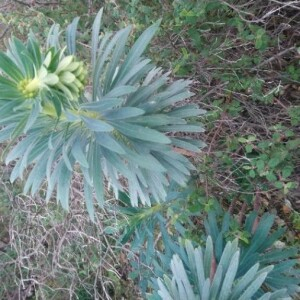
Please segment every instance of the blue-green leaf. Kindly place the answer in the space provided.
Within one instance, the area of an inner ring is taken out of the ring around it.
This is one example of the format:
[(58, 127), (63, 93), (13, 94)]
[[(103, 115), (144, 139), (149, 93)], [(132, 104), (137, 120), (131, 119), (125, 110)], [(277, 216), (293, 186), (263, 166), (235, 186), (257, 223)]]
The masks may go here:
[(163, 134), (155, 130), (137, 125), (135, 125), (129, 124), (121, 121), (117, 123), (115, 122), (110, 122), (118, 131), (126, 136), (141, 140), (147, 141), (155, 143), (169, 144), (171, 142), (169, 138)]
[(106, 98), (105, 96), (105, 100), (102, 99), (99, 101), (94, 102), (90, 103), (86, 103), (82, 105), (81, 104), (81, 108), (86, 109), (91, 111), (102, 112), (113, 108), (120, 105), (124, 102), (124, 100), (119, 98)]
[(106, 119), (111, 120), (118, 120), (130, 118), (140, 116), (144, 114), (144, 111), (141, 109), (133, 107), (120, 107), (122, 108), (118, 108), (107, 111), (103, 113), (103, 115)]
[(99, 145), (119, 154), (125, 154), (125, 151), (123, 147), (108, 133), (103, 133), (97, 132), (96, 134), (95, 132), (96, 141)]
[(84, 142), (82, 146), (82, 144), (80, 140), (76, 140), (73, 145), (71, 149), (71, 152), (73, 156), (79, 163), (82, 167), (87, 168), (89, 167), (89, 165), (85, 154), (83, 150), (83, 147), (87, 147), (86, 146)]
[(84, 191), (85, 201), (88, 213), (89, 213), (89, 216), (93, 223), (94, 221), (95, 223), (95, 213), (93, 200), (92, 189), (88, 183), (87, 183), (85, 179), (84, 180)]
[(103, 12), (103, 8), (101, 8), (97, 14), (94, 20), (94, 22), (92, 28), (92, 35), (91, 48), (92, 46), (91, 55), (91, 59), (92, 57), (91, 64), (93, 66), (95, 66), (98, 48), (99, 42), (99, 38), (101, 22)]
[(20, 70), (17, 66), (12, 60), (11, 58), (10, 58), (4, 53), (0, 51), (0, 68), (2, 71), (16, 82), (20, 82), (23, 78), (24, 80), (24, 76)]
[(112, 126), (105, 122), (98, 119), (92, 119), (87, 117), (81, 116), (81, 118), (84, 122), (87, 127), (88, 128), (93, 131), (98, 132), (110, 132), (114, 130), (114, 129)]
[(68, 25), (66, 32), (67, 43), (68, 49), (68, 54), (70, 55), (74, 55), (76, 51), (76, 35), (78, 23), (80, 18), (78, 17), (76, 17), (72, 22), (72, 23)]

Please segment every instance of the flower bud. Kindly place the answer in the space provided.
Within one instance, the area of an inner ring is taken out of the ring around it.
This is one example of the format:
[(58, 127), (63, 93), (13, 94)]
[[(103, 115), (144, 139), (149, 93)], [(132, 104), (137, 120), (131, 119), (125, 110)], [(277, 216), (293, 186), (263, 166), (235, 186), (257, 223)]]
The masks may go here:
[(69, 55), (69, 56), (64, 57), (59, 63), (57, 68), (55, 72), (57, 74), (58, 74), (62, 71), (63, 71), (71, 64), (74, 59), (74, 56), (73, 55)]

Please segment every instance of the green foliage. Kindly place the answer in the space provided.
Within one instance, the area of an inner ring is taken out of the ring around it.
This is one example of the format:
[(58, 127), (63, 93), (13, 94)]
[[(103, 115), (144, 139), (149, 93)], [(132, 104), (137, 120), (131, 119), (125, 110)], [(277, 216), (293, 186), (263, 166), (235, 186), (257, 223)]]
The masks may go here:
[[(151, 207), (132, 207), (131, 202), (127, 195), (123, 193), (119, 196), (122, 204), (123, 205), (116, 208), (121, 213), (125, 220), (117, 224), (120, 226), (112, 228), (107, 227), (105, 231), (110, 234), (121, 232), (119, 242), (123, 245), (130, 242), (130, 247), (133, 253), (138, 253), (139, 261), (136, 261), (133, 255), (130, 258), (130, 263), (132, 267), (132, 271), (130, 274), (130, 278), (137, 281), (139, 286), (145, 295), (148, 288), (153, 272), (160, 277), (168, 267), (172, 254), (179, 251), (178, 245), (173, 241), (179, 236), (184, 236), (186, 231), (184, 224), (188, 224), (193, 227), (190, 217), (191, 213), (183, 209), (187, 207), (186, 198), (190, 192), (190, 189), (180, 190), (177, 184), (172, 183), (164, 203), (157, 204), (154, 200)], [(164, 253), (158, 253), (156, 249), (164, 249)], [(160, 267), (157, 262), (161, 262)]]
[(293, 106), (295, 107), (290, 107), (288, 111), (289, 115), (291, 119), (291, 125), (296, 126), (300, 124), (300, 106)]
[[(262, 268), (257, 264), (253, 265), (243, 276), (238, 276), (237, 271), (238, 271), (240, 251), (237, 240), (227, 243), (222, 254), (219, 262), (215, 265), (214, 256), (214, 251), (211, 237), (209, 236), (206, 242), (206, 246), (203, 250), (201, 247), (194, 248), (190, 240), (185, 241), (185, 251), (184, 253), (185, 259), (183, 260), (176, 253), (172, 258), (170, 266), (172, 274), (171, 278), (165, 275), (163, 279), (158, 278), (158, 296), (156, 299), (182, 300), (187, 299), (221, 299), (225, 300), (230, 299), (234, 300), (238, 299), (242, 300), (255, 299), (277, 299), (285, 297), (284, 299), (291, 299), (287, 294), (285, 289), (281, 289), (274, 292), (266, 292), (260, 297), (255, 297), (259, 289), (260, 289), (273, 266)], [(183, 261), (188, 262), (185, 266)]]
[[(264, 214), (260, 219), (256, 213), (252, 212), (247, 217), (245, 221), (244, 226), (240, 226), (240, 233), (238, 237), (240, 241), (240, 262), (236, 273), (240, 276), (244, 275), (250, 267), (257, 263), (262, 267), (266, 267), (271, 264), (275, 266), (269, 273), (265, 280), (264, 284), (269, 290), (274, 291), (286, 287), (288, 295), (292, 295), (298, 291), (300, 282), (299, 272), (296, 268), (298, 251), (297, 247), (281, 249), (274, 247), (274, 243), (283, 236), (285, 229), (281, 228), (273, 232), (271, 230), (275, 219), (275, 215)], [(230, 225), (232, 222), (232, 218), (229, 214), (225, 214), (220, 225), (217, 224), (217, 218), (214, 213), (210, 213), (205, 223), (207, 234), (212, 236), (215, 247), (216, 261), (220, 262), (226, 240), (235, 238), (230, 230)]]
[(220, 171), (227, 174), (230, 172), (232, 180), (236, 183), (236, 195), (243, 200), (251, 203), (257, 190), (268, 192), (270, 190), (275, 189), (285, 195), (298, 186), (298, 182), (294, 179), (297, 172), (297, 165), (295, 163), (299, 154), (299, 146), (300, 141), (297, 136), (296, 131), (281, 125), (270, 126), (270, 138), (261, 140), (259, 136), (254, 134), (233, 137), (227, 136), (224, 144), (228, 147), (228, 152), (222, 151), (217, 151), (214, 155), (216, 160), (208, 158), (205, 162), (205, 166), (201, 166), (200, 171), (213, 178), (214, 174), (209, 174), (210, 165), (217, 161), (220, 167)]
[(294, 228), (295, 228), (295, 230), (299, 231), (300, 229), (300, 213), (295, 211), (294, 211), (291, 216), (292, 223)]
[[(128, 17), (134, 24), (137, 32), (151, 22), (151, 16), (162, 17), (162, 30), (158, 36), (156, 46), (150, 48), (150, 55), (156, 61), (167, 66), (172, 66), (174, 76), (194, 77), (198, 82), (196, 89), (200, 99), (204, 99), (210, 110), (204, 122), (209, 133), (208, 142), (213, 144), (205, 165), (197, 166), (211, 185), (228, 188), (229, 193), (235, 192), (235, 196), (251, 203), (257, 189), (268, 192), (275, 191), (286, 195), (297, 186), (297, 179), (299, 150), (295, 148), (291, 149), (289, 145), (296, 142), (298, 130), (299, 112), (297, 99), (299, 98), (298, 87), (299, 60), (297, 54), (297, 42), (289, 43), (290, 30), (283, 30), (279, 35), (275, 34), (283, 22), (288, 22), (291, 29), (297, 27), (297, 23), (290, 19), (289, 10), (281, 7), (283, 14), (279, 17), (272, 13), (272, 5), (268, 2), (270, 15), (267, 19), (263, 19), (259, 22), (253, 21), (263, 16), (261, 6), (256, 3), (250, 7), (246, 2), (239, 8), (239, 2), (231, 1), (176, 1), (169, 3), (158, 1), (136, 1), (124, 0), (118, 2), (119, 6), (107, 4), (108, 9), (114, 7), (113, 15), (123, 21)], [(239, 142), (240, 137), (245, 139), (249, 136), (255, 136), (255, 141)], [(232, 186), (223, 183), (219, 178), (232, 182)], [(222, 133), (216, 135), (216, 139), (210, 140), (215, 131)], [(294, 132), (294, 137), (284, 132), (290, 130)], [(261, 148), (261, 143), (268, 143), (268, 148)], [(232, 194), (227, 194), (227, 199), (233, 199)], [(276, 134), (281, 134), (281, 140), (277, 139)]]
[[(160, 205), (155, 204), (150, 208), (131, 208), (129, 199), (122, 198), (125, 206), (120, 208), (121, 212), (126, 215), (126, 222), (120, 225), (123, 233), (120, 243), (126, 243), (130, 240), (131, 250), (138, 254), (138, 262), (132, 255), (131, 262), (133, 270), (130, 278), (137, 280), (144, 294), (150, 288), (158, 291), (158, 286), (151, 279), (154, 275), (165, 282), (160, 284), (160, 290), (168, 289), (171, 299), (185, 299), (176, 296), (182, 282), (186, 282), (187, 277), (192, 287), (197, 286), (197, 280), (190, 274), (199, 274), (192, 268), (198, 264), (189, 260), (184, 251), (183, 244), (176, 240), (189, 238), (198, 245), (203, 245), (203, 239), (211, 235), (213, 246), (213, 262), (217, 265), (223, 265), (222, 260), (226, 243), (234, 240), (239, 253), (236, 259), (237, 268), (234, 277), (240, 280), (254, 266), (260, 266), (260, 270), (272, 266), (268, 271), (268, 275), (264, 278), (262, 287), (258, 286), (255, 293), (255, 300), (267, 292), (274, 293), (284, 288), (286, 296), (295, 294), (298, 290), (300, 275), (297, 269), (297, 259), (298, 251), (296, 247), (282, 249), (274, 247), (278, 240), (284, 236), (285, 228), (280, 228), (275, 231), (271, 229), (274, 225), (275, 215), (265, 214), (260, 218), (254, 212), (249, 214), (242, 225), (233, 217), (219, 209), (215, 211), (211, 208), (206, 219), (203, 210), (192, 209), (195, 205), (196, 201), (199, 197), (201, 206), (201, 195), (192, 192), (189, 202), (183, 201), (191, 191), (178, 191), (176, 185), (167, 198), (166, 202)], [(204, 220), (207, 235), (199, 233), (199, 226), (193, 222), (194, 217)], [(174, 263), (181, 268), (181, 264), (175, 256), (179, 256), (186, 269), (186, 278), (183, 271), (174, 271)], [(192, 288), (193, 292), (187, 287), (196, 298), (202, 293), (203, 281), (198, 288)], [(170, 265), (174, 274), (165, 278), (163, 274), (170, 274)], [(234, 286), (228, 290), (233, 294)], [(217, 283), (222, 286), (222, 279)], [(222, 277), (226, 272), (223, 268)], [(173, 282), (170, 289), (170, 280)], [(221, 291), (220, 286), (216, 293)], [(168, 299), (165, 293), (164, 299)], [(171, 265), (172, 256), (174, 260)], [(154, 297), (149, 299), (160, 299)], [(206, 275), (205, 279), (210, 277)], [(210, 285), (212, 281), (206, 284)]]
[[(116, 196), (123, 189), (121, 177), (125, 177), (132, 205), (137, 205), (139, 200), (144, 204), (150, 204), (149, 193), (158, 202), (164, 200), (170, 179), (183, 186), (194, 167), (184, 156), (172, 150), (172, 146), (198, 152), (203, 143), (184, 137), (167, 137), (166, 132), (202, 132), (203, 128), (200, 123), (190, 121), (190, 117), (195, 117), (206, 112), (195, 105), (173, 106), (192, 96), (188, 89), (190, 81), (182, 80), (170, 83), (168, 75), (152, 65), (149, 60), (141, 56), (158, 28), (158, 23), (151, 26), (143, 33), (126, 54), (126, 43), (131, 30), (130, 25), (114, 34), (107, 33), (99, 38), (102, 9), (95, 19), (92, 32), (91, 53), (91, 91), (83, 93), (86, 71), (82, 64), (74, 55), (76, 51), (76, 32), (78, 17), (69, 25), (66, 32), (67, 54), (62, 50), (59, 40), (59, 25), (54, 25), (48, 35), (46, 52), (42, 51), (38, 43), (31, 34), (25, 45), (15, 38), (11, 41), (7, 54), (1, 53), (1, 103), (1, 141), (10, 140), (6, 162), (17, 161), (11, 175), (11, 181), (22, 176), (25, 169), (30, 165), (34, 166), (26, 179), (24, 193), (37, 194), (46, 177), (47, 183), (46, 200), (50, 199), (55, 186), (57, 190), (57, 199), (66, 210), (69, 206), (69, 190), (74, 166), (80, 166), (84, 181), (84, 193), (89, 214), (93, 220), (94, 210), (92, 192), (94, 188), (99, 205), (103, 206), (103, 180), (106, 179), (112, 187)], [(22, 140), (17, 139), (22, 136)]]
[[(258, 197), (266, 195), (273, 203), (269, 207), (281, 213), (280, 197), (285, 198), (298, 185), (299, 161), (299, 69), (297, 36), (299, 19), (290, 4), (266, 2), (263, 10), (259, 2), (209, 0), (167, 1), (129, 0), (105, 1), (106, 14), (101, 19), (100, 12), (92, 24), (93, 8), (88, 7), (87, 1), (62, 1), (53, 9), (52, 5), (22, 10), (21, 14), (13, 12), (1, 14), (1, 23), (10, 24), (14, 33), (22, 40), (30, 28), (38, 38), (48, 33), (46, 45), (42, 47), (31, 33), (26, 43), (12, 38), (7, 52), (1, 54), (1, 85), (0, 142), (9, 142), (3, 155), (12, 168), (11, 179), (15, 185), (18, 177), (24, 178), (26, 192), (51, 199), (55, 188), (58, 200), (66, 209), (76, 201), (69, 202), (69, 188), (74, 177), (81, 176), (84, 184), (83, 191), (90, 217), (94, 217), (94, 191), (100, 205), (104, 206), (104, 193), (107, 182), (121, 202), (105, 202), (114, 217), (104, 221), (105, 240), (114, 245), (115, 238), (125, 247), (131, 270), (130, 276), (150, 299), (189, 299), (204, 297), (238, 299), (290, 299), (299, 284), (299, 273), (296, 266), (297, 250), (278, 241), (285, 238), (282, 229), (274, 230), (274, 216), (266, 214), (260, 218), (250, 211), (244, 224), (241, 220), (244, 212), (237, 218), (222, 212), (231, 200), (244, 207)], [(98, 251), (93, 242), (87, 246), (81, 236), (63, 247), (61, 258), (79, 271), (77, 277), (63, 270), (49, 286), (48, 297), (53, 296), (52, 291), (78, 282), (73, 297), (92, 298), (94, 280), (102, 266), (97, 269)], [(193, 104), (185, 106), (189, 96), (190, 81), (172, 81), (175, 77), (193, 78), (196, 96), (188, 102), (204, 101), (210, 112), (202, 119), (209, 133), (205, 137), (208, 144), (207, 153), (195, 157), (199, 174), (195, 174), (198, 189), (183, 190), (171, 181), (183, 186), (194, 167), (180, 153), (196, 152), (205, 145), (193, 131), (202, 132), (202, 125), (196, 122), (203, 111)], [(124, 287), (116, 272), (109, 272), (106, 279), (114, 285), (115, 297), (123, 297)], [(299, 214), (294, 210), (289, 216), (280, 215), (293, 230), (299, 228)], [(152, 61), (173, 71), (165, 74), (143, 56), (146, 48)], [(81, 19), (76, 18), (67, 28), (65, 37), (56, 22), (62, 24), (83, 13)], [(39, 270), (39, 266), (26, 265), (20, 272), (25, 277), (30, 275), (28, 270)], [(19, 258), (13, 251), (3, 260), (6, 265)], [(241, 286), (245, 280), (250, 288), (247, 296)], [(48, 228), (51, 224), (51, 214), (44, 218)], [(60, 221), (71, 215), (59, 212)], [(87, 73), (83, 67), (89, 59), (91, 63)], [(162, 18), (160, 32), (155, 21)], [(197, 272), (202, 260), (204, 273)], [(230, 212), (234, 214), (238, 208), (232, 205)], [(155, 43), (147, 47), (156, 33)], [(82, 261), (82, 257), (92, 257), (89, 261)], [(204, 233), (203, 224), (212, 241)], [(92, 1), (96, 7), (100, 1)], [(86, 80), (84, 73), (91, 74)]]
[[(300, 139), (295, 136), (294, 132), (281, 126), (277, 126), (273, 128), (274, 132), (272, 135), (272, 139), (263, 141), (257, 141), (256, 137), (252, 135), (238, 138), (239, 146), (242, 145), (244, 147), (246, 155), (246, 159), (242, 166), (243, 171), (238, 173), (246, 172), (245, 176), (249, 176), (251, 182), (256, 181), (263, 191), (268, 189), (268, 183), (283, 191), (284, 195), (288, 193), (290, 189), (297, 187), (297, 182), (293, 182), (291, 179), (295, 168), (293, 164), (294, 157), (297, 155), (300, 143)], [(243, 186), (242, 181), (240, 186)]]

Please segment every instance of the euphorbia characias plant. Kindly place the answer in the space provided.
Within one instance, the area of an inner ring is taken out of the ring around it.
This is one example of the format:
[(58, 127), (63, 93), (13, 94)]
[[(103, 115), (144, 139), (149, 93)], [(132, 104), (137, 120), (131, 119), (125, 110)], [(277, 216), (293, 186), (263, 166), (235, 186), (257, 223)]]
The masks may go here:
[(74, 167), (80, 168), (84, 184), (84, 193), (88, 212), (93, 220), (94, 214), (94, 195), (101, 207), (104, 203), (104, 182), (108, 183), (117, 197), (120, 190), (126, 190), (129, 194), (132, 205), (151, 204), (150, 196), (157, 201), (164, 201), (169, 181), (175, 181), (181, 185), (185, 184), (193, 167), (190, 161), (174, 148), (197, 152), (204, 146), (203, 142), (189, 138), (186, 134), (175, 134), (179, 132), (203, 132), (202, 124), (189, 121), (206, 112), (191, 104), (179, 104), (193, 95), (188, 89), (191, 82), (187, 80), (170, 81), (169, 75), (153, 65), (150, 60), (142, 56), (146, 48), (159, 26), (158, 22), (145, 30), (127, 52), (127, 41), (131, 30), (129, 26), (115, 33), (100, 34), (102, 10), (100, 10), (93, 24), (91, 42), (91, 66), (80, 60), (80, 55), (76, 55), (76, 34), (79, 18), (74, 19), (66, 31), (66, 47), (61, 47), (61, 38), (58, 25), (54, 25), (50, 30), (46, 44), (43, 48), (31, 33), (25, 43), (15, 38), (10, 39), (7, 51), (0, 53), (0, 127), (0, 142), (9, 141), (7, 148), (4, 152), (6, 163), (16, 161), (10, 177), (12, 182), (22, 177), (27, 167), (32, 166), (25, 180), (24, 192), (34, 194), (39, 191), (42, 185), (46, 182), (46, 201), (50, 199), (55, 189), (57, 199), (66, 210), (69, 206), (69, 193)]

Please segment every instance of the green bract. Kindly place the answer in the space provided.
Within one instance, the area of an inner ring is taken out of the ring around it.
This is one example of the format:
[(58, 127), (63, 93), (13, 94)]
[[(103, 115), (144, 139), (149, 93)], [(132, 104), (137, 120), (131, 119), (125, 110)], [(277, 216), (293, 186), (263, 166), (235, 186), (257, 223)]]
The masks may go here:
[(28, 40), (25, 45), (19, 40), (14, 38), (10, 41), (7, 53), (0, 53), (2, 75), (0, 75), (0, 82), (3, 92), (0, 96), (2, 100), (12, 99), (10, 100), (40, 98), (35, 100), (43, 103), (49, 101), (54, 101), (55, 95), (61, 99), (60, 103), (55, 103), (60, 107), (57, 111), (59, 117), (61, 110), (61, 106), (68, 107), (68, 101), (78, 101), (86, 83), (87, 71), (82, 62), (77, 61), (74, 55), (64, 55), (64, 50), (56, 50), (52, 47), (43, 54), (41, 47), (33, 35), (30, 35)]
[[(100, 37), (101, 10), (95, 19), (92, 30), (91, 51), (91, 77), (87, 80), (87, 68), (76, 57), (76, 34), (78, 17), (68, 26), (66, 33), (67, 47), (63, 50), (60, 46), (59, 26), (55, 25), (51, 28), (44, 53), (35, 38), (31, 34), (25, 44), (16, 39), (12, 39), (7, 53), (0, 53), (0, 67), (2, 74), (0, 78), (0, 124), (3, 128), (0, 132), (0, 142), (10, 141), (5, 163), (16, 161), (11, 176), (11, 182), (22, 176), (28, 166), (32, 166), (26, 180), (24, 192), (34, 194), (39, 191), (46, 178), (47, 182), (46, 198), (48, 201), (55, 189), (57, 198), (66, 210), (69, 206), (69, 192), (74, 166), (80, 167), (84, 183), (84, 193), (89, 214), (93, 219), (94, 213), (93, 194), (103, 206), (104, 180), (108, 182), (118, 197), (118, 191), (125, 189), (129, 193), (132, 205), (150, 204), (149, 194), (157, 201), (164, 200), (169, 182), (173, 180), (181, 185), (185, 184), (193, 167), (189, 160), (179, 153), (174, 151), (174, 147), (196, 152), (204, 146), (203, 142), (193, 140), (184, 134), (174, 136), (174, 132), (202, 132), (203, 128), (200, 123), (189, 121), (206, 112), (193, 105), (180, 105), (178, 103), (194, 95), (188, 89), (190, 81), (181, 79), (171, 83), (168, 74), (152, 65), (150, 60), (143, 57), (143, 53), (158, 28), (158, 23), (149, 27), (126, 53), (127, 40), (131, 30), (130, 26), (115, 33), (107, 33)], [(91, 86), (85, 90), (88, 81)]]

